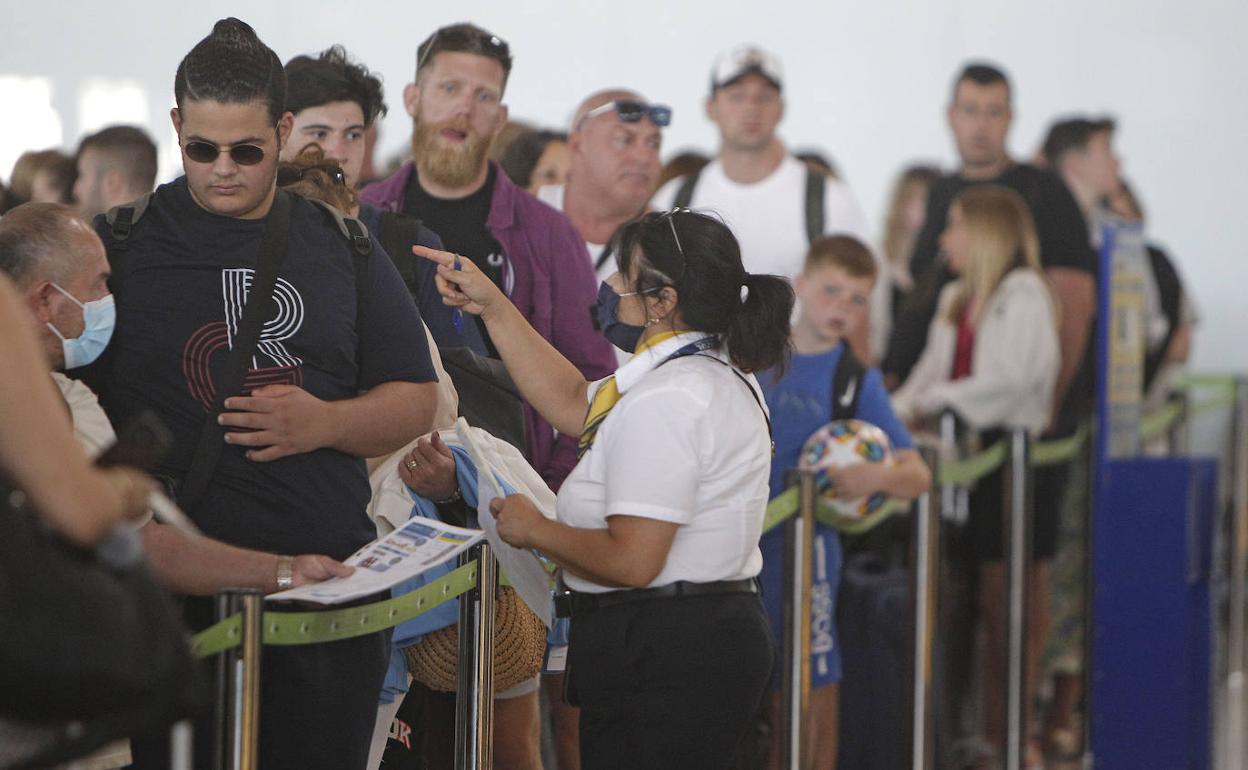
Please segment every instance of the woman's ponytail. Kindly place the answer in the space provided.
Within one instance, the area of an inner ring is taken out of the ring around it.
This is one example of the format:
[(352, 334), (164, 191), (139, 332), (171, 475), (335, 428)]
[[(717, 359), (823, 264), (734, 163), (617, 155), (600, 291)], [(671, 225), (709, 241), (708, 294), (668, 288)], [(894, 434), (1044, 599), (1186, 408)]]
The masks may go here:
[(778, 276), (747, 273), (741, 288), (741, 305), (737, 312), (731, 314), (724, 338), (730, 358), (737, 367), (746, 372), (755, 372), (783, 365), (787, 358), (789, 348), (790, 320), (794, 303), (794, 293), (788, 282)]

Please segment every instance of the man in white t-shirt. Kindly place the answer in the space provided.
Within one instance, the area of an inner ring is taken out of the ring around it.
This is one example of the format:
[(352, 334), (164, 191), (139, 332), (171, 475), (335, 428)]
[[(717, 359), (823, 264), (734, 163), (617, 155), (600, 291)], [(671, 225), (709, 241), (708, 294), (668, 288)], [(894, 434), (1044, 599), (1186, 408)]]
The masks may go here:
[[(716, 158), (696, 175), (676, 179), (663, 186), (654, 197), (655, 208), (664, 209), (681, 206), (718, 212), (740, 242), (745, 269), (753, 273), (771, 273), (791, 279), (800, 272), (810, 241), (823, 234), (847, 234), (867, 244), (873, 241), (861, 209), (846, 184), (812, 170), (791, 154), (776, 132), (784, 113), (782, 66), (777, 57), (757, 47), (744, 44), (718, 55), (711, 76), (711, 91), (706, 103), (706, 116), (720, 128), (720, 147)], [(877, 357), (887, 336), (889, 285), (879, 280), (873, 293), (869, 343), (867, 330), (852, 344), (863, 357)]]
[(660, 153), (663, 128), (670, 123), (671, 109), (663, 105), (651, 104), (634, 91), (614, 89), (597, 92), (585, 99), (575, 112), (568, 135), (571, 162), (567, 184), (541, 187), (536, 197), (566, 214), (586, 243), (598, 277), (603, 280), (615, 271), (614, 262), (605, 251), (605, 246), (617, 228), (644, 211), (656, 188), (661, 170)]

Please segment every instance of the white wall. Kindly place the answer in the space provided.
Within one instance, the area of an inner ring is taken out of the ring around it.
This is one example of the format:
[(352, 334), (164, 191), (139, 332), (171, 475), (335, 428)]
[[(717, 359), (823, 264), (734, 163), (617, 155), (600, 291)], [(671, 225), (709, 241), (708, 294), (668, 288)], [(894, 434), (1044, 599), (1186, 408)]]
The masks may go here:
[[(1248, 317), (1239, 298), (1248, 282), (1248, 261), (1237, 252), (1248, 240), (1242, 206), (1248, 198), (1248, 169), (1240, 144), (1248, 118), (1248, 63), (1240, 39), (1248, 25), (1248, 4), (1238, 0), (1199, 0), (1186, 4), (1153, 0), (1061, 0), (1026, 4), (1012, 0), (950, 0), (928, 3), (881, 0), (853, 3), (634, 0), (617, 4), (606, 0), (430, 3), (355, 3), (314, 0), (290, 4), (114, 0), (104, 3), (0, 0), (0, 74), (48, 77), (64, 134), (40, 143), (73, 145), (86, 130), (77, 102), (88, 78), (133, 81), (146, 90), (148, 121), (162, 141), (170, 140), (167, 114), (176, 64), (218, 17), (234, 14), (251, 23), (283, 59), (339, 43), (385, 76), (392, 114), (384, 121), (381, 158), (405, 146), (409, 125), (399, 93), (412, 74), (415, 45), (437, 26), (469, 18), (509, 40), (517, 60), (506, 100), (515, 116), (560, 126), (583, 95), (610, 84), (634, 87), (677, 110), (665, 141), (669, 152), (689, 146), (713, 149), (716, 135), (701, 113), (711, 59), (719, 49), (750, 40), (780, 53), (787, 69), (788, 114), (782, 131), (792, 145), (818, 145), (830, 151), (875, 223), (879, 221), (893, 172), (912, 158), (953, 164), (953, 152), (942, 118), (951, 78), (963, 59), (980, 56), (1001, 61), (1015, 81), (1017, 117), (1010, 144), (1020, 158), (1031, 154), (1053, 116), (1074, 111), (1110, 112), (1120, 120), (1118, 148), (1151, 216), (1151, 231), (1178, 258), (1203, 314), (1195, 359), (1199, 368), (1248, 370)], [(24, 120), (7, 105), (4, 123)], [(5, 158), (29, 148), (0, 147)]]

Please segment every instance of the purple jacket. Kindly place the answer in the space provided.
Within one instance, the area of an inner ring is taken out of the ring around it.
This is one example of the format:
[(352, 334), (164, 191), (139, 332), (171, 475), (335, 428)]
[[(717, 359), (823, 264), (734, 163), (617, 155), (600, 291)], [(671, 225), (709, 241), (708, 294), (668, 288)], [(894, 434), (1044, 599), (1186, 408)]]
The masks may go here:
[[(496, 166), (494, 188), (486, 227), (508, 257), (504, 283), (510, 288), (509, 297), (532, 326), (591, 381), (610, 375), (617, 365), (612, 345), (591, 325), (590, 308), (596, 303), (597, 287), (585, 243), (567, 217), (519, 188)], [(529, 460), (555, 491), (576, 463), (576, 436), (557, 436), (551, 427), (529, 404), (525, 404)], [(415, 166), (410, 160), (391, 176), (362, 190), (361, 200), (390, 211), (402, 211), (407, 187)]]

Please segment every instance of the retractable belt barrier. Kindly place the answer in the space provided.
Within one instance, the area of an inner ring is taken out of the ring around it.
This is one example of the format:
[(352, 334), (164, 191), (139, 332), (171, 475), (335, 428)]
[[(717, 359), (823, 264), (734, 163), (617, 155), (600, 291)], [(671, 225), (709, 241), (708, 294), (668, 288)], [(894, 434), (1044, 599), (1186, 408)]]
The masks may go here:
[[(403, 596), (368, 605), (339, 610), (306, 612), (265, 611), (263, 618), (263, 644), (268, 645), (296, 645), (325, 643), (373, 633), (392, 627), (430, 611), (470, 590), (476, 585), (477, 564), (471, 561), (442, 578)], [(1147, 439), (1163, 434), (1176, 424), (1186, 412), (1193, 415), (1226, 408), (1234, 403), (1234, 377), (1198, 374), (1186, 379), (1184, 385), (1217, 389), (1215, 396), (1186, 410), (1182, 403), (1171, 403), (1142, 420), (1141, 435)], [(1005, 439), (963, 460), (946, 460), (940, 464), (935, 484), (969, 485), (1005, 464), (1008, 451)], [(241, 616), (236, 614), (195, 635), (191, 643), (194, 655), (205, 657), (232, 649), (241, 643)], [(1087, 440), (1090, 432), (1086, 423), (1071, 437), (1036, 444), (1032, 449), (1032, 466), (1055, 464), (1074, 459)], [(797, 514), (799, 490), (794, 486), (772, 499), (766, 510), (764, 533)], [(888, 501), (885, 509), (889, 514), (909, 510), (910, 502)], [(816, 520), (830, 522), (829, 511), (821, 506), (816, 509)]]
[[(215, 721), (216, 767), (226, 770), (255, 770), (261, 646), (326, 643), (384, 631), (462, 596), (460, 612), (460, 691), (456, 720), (456, 770), (483, 770), (491, 765), (493, 587), (504, 581), (487, 543), (461, 556), (458, 569), (404, 596), (348, 609), (305, 612), (262, 611), (263, 598), (257, 591), (225, 592), (218, 597), (223, 619), (190, 639), (193, 654), (202, 658), (224, 654), (217, 662), (219, 702)], [(935, 468), (933, 486), (917, 500), (914, 643), (915, 667), (912, 768), (919, 770), (935, 767), (933, 708), (933, 649), (939, 558), (938, 534), (944, 498), (951, 489), (965, 488), (1010, 461), (1012, 473), (1005, 500), (1010, 507), (1010, 656), (1006, 768), (1021, 768), (1023, 726), (1021, 661), (1025, 652), (1022, 571), (1030, 513), (1030, 467), (1075, 461), (1091, 432), (1085, 424), (1073, 436), (1034, 445), (1022, 430), (968, 458), (957, 459), (951, 414), (942, 418), (940, 451), (922, 447), (926, 461)], [(816, 496), (813, 472), (799, 473), (801, 492), (796, 484), (770, 501), (765, 512), (764, 532), (787, 522), (790, 579), (786, 587), (786, 616), (791, 627), (786, 635), (785, 720), (784, 767), (801, 767), (808, 752), (803, 730), (808, 704), (809, 553), (812, 524), (818, 520), (851, 532)], [(1235, 377), (1189, 377), (1185, 386), (1217, 391), (1212, 398), (1192, 405), (1185, 397), (1151, 414), (1141, 422), (1141, 437), (1147, 440), (1184, 425), (1192, 415), (1235, 406), (1239, 387)], [(909, 502), (892, 501), (857, 527), (865, 530), (890, 514), (912, 509)], [(173, 734), (180, 767), (186, 766), (186, 729), (184, 724)], [(804, 559), (804, 570), (792, 561), (796, 555)]]

